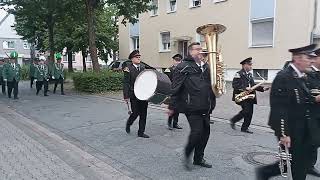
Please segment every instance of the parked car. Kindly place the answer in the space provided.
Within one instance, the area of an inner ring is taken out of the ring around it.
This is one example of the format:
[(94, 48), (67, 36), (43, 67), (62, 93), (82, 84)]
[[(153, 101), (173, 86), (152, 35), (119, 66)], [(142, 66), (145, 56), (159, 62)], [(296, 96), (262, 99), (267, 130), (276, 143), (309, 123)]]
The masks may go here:
[(112, 70), (113, 71), (122, 71), (122, 70), (126, 65), (127, 62), (131, 60), (125, 59), (121, 59), (123, 60), (118, 60), (114, 61), (109, 64), (108, 69)]
[[(109, 66), (108, 65), (108, 69), (112, 70), (113, 71), (121, 71), (126, 67), (128, 63), (131, 63), (131, 60), (126, 59), (123, 59), (119, 60), (111, 62)], [(143, 62), (140, 63), (144, 64), (147, 69), (156, 69)]]

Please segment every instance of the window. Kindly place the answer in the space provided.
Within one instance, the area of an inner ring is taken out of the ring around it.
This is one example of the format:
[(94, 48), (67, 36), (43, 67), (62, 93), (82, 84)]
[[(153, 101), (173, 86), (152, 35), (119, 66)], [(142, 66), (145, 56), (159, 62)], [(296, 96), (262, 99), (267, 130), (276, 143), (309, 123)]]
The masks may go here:
[(67, 55), (64, 55), (63, 58), (63, 62), (68, 62)]
[(268, 78), (268, 70), (266, 69), (253, 69), (253, 78), (256, 80), (262, 80), (261, 77), (265, 79), (266, 81)]
[(24, 41), (23, 44), (23, 48), (26, 49), (30, 49), (30, 46), (28, 42), (26, 41)]
[(177, 1), (175, 0), (169, 0), (168, 9), (169, 14), (171, 12), (175, 12), (177, 7)]
[(274, 36), (274, 22), (275, 0), (251, 0), (251, 5), (250, 26), (250, 47), (260, 47), (273, 46)]
[(75, 62), (76, 61), (75, 54), (72, 54), (72, 62)]
[(228, 0), (213, 0), (214, 3), (217, 3), (226, 1)]
[(251, 46), (264, 46), (273, 45), (273, 27), (274, 21), (273, 23), (273, 18), (267, 18), (269, 19), (253, 20), (251, 21), (252, 29), (252, 41)]
[(160, 33), (161, 38), (160, 41), (161, 39), (160, 51), (169, 51), (170, 49), (170, 32), (162, 32), (163, 33)]
[(192, 8), (193, 7), (197, 7), (201, 6), (201, 0), (190, 0), (190, 7)]
[(196, 41), (200, 43), (201, 47), (204, 49), (206, 49), (206, 44), (205, 37), (204, 36), (197, 33), (196, 36)]
[(158, 14), (158, 0), (151, 0), (151, 4), (152, 10), (151, 8), (150, 15), (153, 16), (157, 16)]
[(139, 37), (131, 37), (132, 43), (132, 47), (133, 49), (131, 50), (139, 50)]
[(3, 41), (3, 49), (15, 49), (15, 42), (13, 41)]
[(91, 62), (91, 58), (90, 54), (87, 54), (86, 61), (87, 62)]

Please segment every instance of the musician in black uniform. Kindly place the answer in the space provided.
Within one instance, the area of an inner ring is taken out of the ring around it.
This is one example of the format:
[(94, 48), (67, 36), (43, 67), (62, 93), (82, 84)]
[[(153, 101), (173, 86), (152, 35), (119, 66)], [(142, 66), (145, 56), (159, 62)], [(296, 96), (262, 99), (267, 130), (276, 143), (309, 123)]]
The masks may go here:
[[(320, 93), (320, 49), (317, 49), (311, 56), (313, 59), (311, 67), (310, 72), (307, 73), (307, 80), (306, 84), (308, 88), (312, 91), (316, 91), (316, 92)], [(317, 163), (318, 147), (320, 144), (316, 145), (314, 145), (311, 153), (312, 161), (310, 169), (309, 168), (308, 173), (317, 177), (320, 177), (320, 172), (315, 167), (316, 161)], [(312, 119), (314, 122), (316, 127), (320, 125), (320, 106), (319, 104), (315, 104), (315, 106), (311, 108)], [(320, 133), (315, 135), (319, 137), (320, 137)], [(316, 129), (315, 132), (319, 132)], [(312, 123), (311, 121), (310, 124)]]
[[(305, 180), (307, 172), (311, 165), (311, 155), (312, 147), (310, 134), (312, 134), (312, 130), (307, 126), (311, 118), (311, 114), (310, 107), (314, 104), (320, 102), (320, 95), (316, 96), (311, 96), (310, 92), (306, 85), (305, 73), (311, 62), (310, 60), (309, 53), (314, 50), (316, 45), (310, 45), (305, 47), (289, 50), (292, 54), (292, 63), (285, 69), (278, 73), (273, 82), (270, 97), (270, 108), (269, 124), (274, 131), (277, 138), (280, 140), (281, 144), (286, 145), (292, 155), (292, 159), (291, 164), (293, 180)], [(258, 168), (256, 172), (258, 180), (266, 180), (274, 176), (280, 175), (280, 171), (278, 163), (269, 165)]]
[[(165, 70), (165, 75), (166, 73), (171, 81), (173, 80), (173, 76), (174, 70), (179, 63), (181, 63), (183, 56), (179, 54), (177, 54), (172, 57), (173, 61), (173, 65)], [(173, 128), (178, 129), (182, 129), (182, 127), (178, 125), (178, 121), (179, 113), (177, 112), (176, 111), (173, 115), (168, 117), (168, 126), (169, 130), (172, 130)]]
[(134, 94), (134, 83), (136, 79), (136, 78), (139, 74), (141, 72), (145, 69), (145, 66), (141, 63), (140, 58), (141, 56), (138, 50), (134, 50), (134, 51), (130, 53), (129, 58), (132, 62), (127, 64), (127, 67), (124, 68), (124, 72), (123, 91), (124, 99), (128, 104), (129, 100), (131, 104), (131, 108), (132, 112), (128, 119), (126, 123), (126, 132), (130, 134), (130, 127), (137, 118), (139, 115), (139, 124), (138, 137), (147, 138), (149, 138), (149, 136), (143, 132), (145, 132), (148, 103), (147, 101), (142, 101), (136, 98)]
[(250, 98), (242, 101), (243, 102), (237, 103), (237, 104), (241, 106), (242, 110), (236, 115), (232, 118), (230, 120), (230, 124), (232, 129), (235, 129), (235, 123), (239, 122), (243, 117), (244, 121), (241, 128), (241, 132), (252, 134), (253, 132), (248, 129), (251, 123), (253, 112), (254, 103), (255, 104), (257, 104), (256, 91), (264, 92), (270, 88), (266, 87), (259, 86), (255, 89), (251, 88), (256, 85), (253, 78), (252, 73), (250, 72), (252, 69), (252, 57), (249, 57), (239, 63), (242, 65), (242, 69), (236, 73), (233, 79), (232, 83), (232, 87), (234, 88), (232, 100), (235, 101), (235, 96), (240, 93), (244, 91), (248, 91), (251, 93), (249, 94), (254, 94), (254, 98)]
[(216, 102), (216, 98), (211, 88), (209, 66), (202, 61), (203, 57), (201, 53), (202, 49), (199, 43), (191, 43), (188, 48), (189, 56), (182, 61), (176, 68), (174, 72), (172, 84), (172, 91), (171, 102), (170, 100), (168, 115), (171, 116), (175, 111), (182, 112), (187, 116), (191, 131), (189, 137), (188, 142), (185, 148), (185, 152), (184, 165), (187, 170), (191, 170), (191, 155), (194, 150), (193, 164), (208, 168), (213, 166), (204, 160), (204, 151), (208, 141), (210, 133), (210, 115), (215, 107)]

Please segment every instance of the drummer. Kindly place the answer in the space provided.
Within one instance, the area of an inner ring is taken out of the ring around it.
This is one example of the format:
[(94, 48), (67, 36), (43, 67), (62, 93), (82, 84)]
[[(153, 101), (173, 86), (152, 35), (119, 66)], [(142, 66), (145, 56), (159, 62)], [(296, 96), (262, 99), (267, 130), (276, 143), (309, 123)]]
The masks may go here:
[(123, 68), (124, 76), (123, 85), (123, 89), (124, 101), (131, 104), (131, 110), (132, 112), (128, 119), (126, 123), (126, 132), (130, 134), (130, 128), (133, 123), (137, 118), (139, 115), (139, 124), (138, 137), (146, 138), (150, 138), (149, 137), (148, 135), (144, 133), (145, 131), (147, 112), (148, 105), (148, 101), (142, 101), (136, 98), (134, 94), (134, 83), (136, 79), (136, 78), (139, 74), (141, 72), (145, 69), (145, 67), (141, 62), (140, 58), (141, 56), (139, 50), (135, 50), (130, 53), (130, 54), (128, 58), (130, 59), (132, 63), (128, 63), (127, 67)]
[[(173, 77), (173, 74), (174, 70), (178, 64), (180, 64), (183, 58), (181, 54), (176, 54), (172, 57), (173, 63), (173, 65), (165, 70), (164, 72), (165, 72), (171, 81), (172, 81)], [(168, 129), (171, 130), (174, 128), (177, 129), (182, 129), (182, 127), (178, 125), (178, 122), (179, 112), (175, 111), (174, 114), (168, 117)]]

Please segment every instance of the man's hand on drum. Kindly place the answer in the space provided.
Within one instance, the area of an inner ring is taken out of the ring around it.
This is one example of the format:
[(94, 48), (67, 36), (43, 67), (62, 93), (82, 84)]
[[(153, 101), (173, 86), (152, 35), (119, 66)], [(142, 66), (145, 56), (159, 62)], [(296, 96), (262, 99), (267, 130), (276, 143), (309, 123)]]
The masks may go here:
[(124, 100), (127, 104), (129, 101), (129, 99), (124, 99)]
[(167, 116), (172, 116), (174, 114), (174, 110), (168, 109), (167, 114), (169, 115)]

